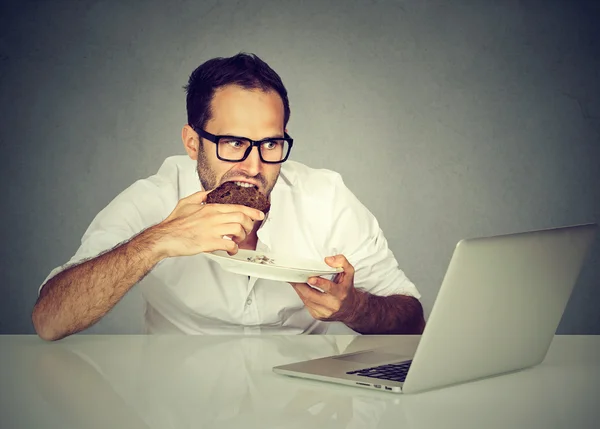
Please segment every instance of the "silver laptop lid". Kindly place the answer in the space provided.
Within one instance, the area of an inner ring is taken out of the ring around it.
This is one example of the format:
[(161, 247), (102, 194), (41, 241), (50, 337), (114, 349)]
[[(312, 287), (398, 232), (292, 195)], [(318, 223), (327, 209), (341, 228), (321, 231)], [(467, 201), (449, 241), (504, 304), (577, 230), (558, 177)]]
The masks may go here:
[(457, 245), (432, 310), (403, 389), (407, 393), (425, 390), (516, 370), (538, 364), (544, 359), (563, 313), (587, 252), (595, 236), (596, 224), (583, 225), (485, 238), (461, 240)]

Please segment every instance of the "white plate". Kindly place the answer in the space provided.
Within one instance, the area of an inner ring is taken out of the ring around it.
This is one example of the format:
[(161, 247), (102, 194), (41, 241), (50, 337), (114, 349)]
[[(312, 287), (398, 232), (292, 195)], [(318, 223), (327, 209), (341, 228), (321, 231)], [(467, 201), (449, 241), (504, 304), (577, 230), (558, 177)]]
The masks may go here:
[(271, 254), (263, 252), (241, 249), (234, 255), (230, 256), (224, 251), (216, 251), (204, 254), (209, 258), (219, 263), (222, 269), (235, 273), (250, 276), (279, 281), (304, 283), (311, 277), (329, 275), (333, 275), (344, 270), (341, 268), (334, 268), (330, 267), (323, 261), (302, 259), (288, 256)]

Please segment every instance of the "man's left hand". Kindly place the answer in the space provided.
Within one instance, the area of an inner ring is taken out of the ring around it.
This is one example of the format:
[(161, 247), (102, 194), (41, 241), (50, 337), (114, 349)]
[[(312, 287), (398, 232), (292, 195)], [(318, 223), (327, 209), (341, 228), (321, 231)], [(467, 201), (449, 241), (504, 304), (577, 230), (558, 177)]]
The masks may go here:
[[(290, 283), (306, 306), (311, 315), (316, 319), (326, 321), (339, 321), (345, 323), (352, 321), (356, 316), (358, 304), (360, 300), (360, 294), (354, 287), (354, 268), (343, 255), (338, 255), (325, 258), (325, 262), (330, 266), (334, 268), (340, 267), (343, 268), (343, 272), (338, 273), (332, 281), (319, 277), (312, 277), (308, 279), (308, 284), (302, 283)], [(324, 291), (321, 292), (311, 287), (312, 286), (316, 287)]]

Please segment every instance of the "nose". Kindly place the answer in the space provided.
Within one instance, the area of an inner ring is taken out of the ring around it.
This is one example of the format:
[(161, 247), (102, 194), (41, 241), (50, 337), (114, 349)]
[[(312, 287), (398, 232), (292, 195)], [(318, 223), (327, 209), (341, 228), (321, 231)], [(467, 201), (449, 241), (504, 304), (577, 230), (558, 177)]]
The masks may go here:
[(245, 172), (249, 176), (253, 177), (257, 175), (260, 171), (262, 163), (259, 153), (259, 147), (253, 147), (248, 156), (245, 160), (240, 163), (241, 170)]

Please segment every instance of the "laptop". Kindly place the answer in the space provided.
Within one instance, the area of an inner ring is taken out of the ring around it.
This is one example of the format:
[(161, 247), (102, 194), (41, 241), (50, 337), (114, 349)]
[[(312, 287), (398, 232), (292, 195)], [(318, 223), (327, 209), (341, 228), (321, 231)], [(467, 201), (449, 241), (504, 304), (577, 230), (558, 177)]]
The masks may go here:
[(507, 373), (534, 366), (543, 362), (597, 230), (597, 224), (586, 224), (537, 231), (462, 240), (457, 244), (422, 336), (418, 337), (413, 352), (407, 353), (406, 347), (394, 346), (381, 347), (274, 367), (275, 373), (395, 393), (416, 393)]

